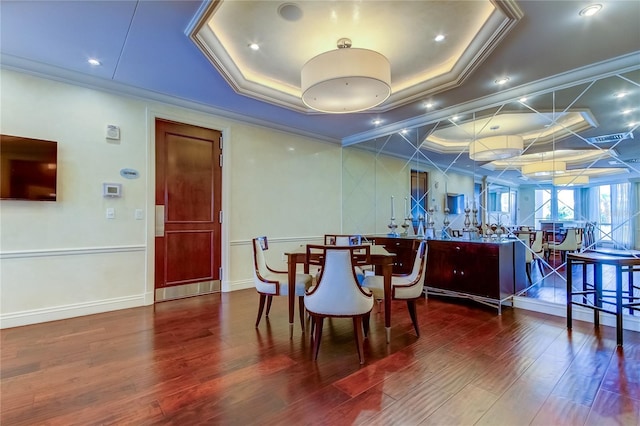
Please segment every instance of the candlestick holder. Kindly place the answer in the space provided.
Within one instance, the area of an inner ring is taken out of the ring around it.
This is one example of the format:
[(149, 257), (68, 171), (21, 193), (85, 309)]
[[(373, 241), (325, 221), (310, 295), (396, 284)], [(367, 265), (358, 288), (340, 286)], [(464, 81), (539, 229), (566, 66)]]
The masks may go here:
[(472, 210), (472, 224), (474, 229), (476, 229), (478, 228), (478, 224), (477, 217), (478, 210), (474, 205), (474, 207)]
[(423, 238), (425, 237), (424, 218), (422, 214), (419, 214), (418, 219), (418, 230), (416, 235), (421, 238)]
[(411, 229), (413, 235), (412, 222), (413, 218), (410, 214), (409, 216), (405, 217), (403, 224), (400, 226), (403, 228), (403, 232), (399, 235), (405, 237), (409, 235), (409, 229)]
[(449, 215), (450, 211), (449, 208), (445, 208), (444, 211), (443, 227), (442, 232), (442, 239), (450, 239), (449, 228), (450, 221), (449, 220)]
[(396, 230), (398, 226), (395, 221), (395, 217), (391, 217), (390, 221), (391, 222), (387, 225), (390, 230), (388, 236), (394, 237), (398, 237), (399, 235)]
[(434, 228), (435, 222), (434, 208), (432, 207), (431, 206), (428, 210), (428, 220), (427, 225), (428, 223), (428, 228)]
[(471, 211), (467, 205), (464, 210), (465, 214), (464, 225), (464, 230), (468, 231), (471, 224), (470, 217), (470, 211)]

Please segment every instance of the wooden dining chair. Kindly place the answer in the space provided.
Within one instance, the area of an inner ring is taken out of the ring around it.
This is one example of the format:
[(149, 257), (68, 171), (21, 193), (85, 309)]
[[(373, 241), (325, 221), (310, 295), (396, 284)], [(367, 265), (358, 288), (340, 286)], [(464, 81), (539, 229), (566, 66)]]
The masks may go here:
[[(266, 259), (265, 253), (268, 249), (268, 241), (266, 236), (261, 236), (253, 239), (254, 271), (254, 284), (257, 291), (260, 296), (258, 313), (255, 326), (258, 327), (266, 304), (266, 317), (269, 316), (273, 296), (288, 296), (289, 287), (288, 272), (275, 270), (268, 266)], [(312, 276), (308, 274), (296, 274), (295, 283), (295, 294), (299, 299), (300, 319), (302, 328), (304, 331), (304, 298), (305, 290), (309, 288), (312, 284)]]
[(323, 328), (324, 317), (348, 317), (352, 318), (356, 343), (360, 364), (364, 364), (364, 353), (363, 342), (364, 336), (368, 330), (369, 317), (374, 301), (371, 291), (358, 285), (354, 265), (370, 263), (370, 246), (343, 246), (307, 245), (307, 259), (310, 264), (315, 264), (321, 267), (320, 275), (317, 284), (307, 290), (304, 297), (304, 305), (312, 320), (313, 358), (317, 359)]
[[(415, 256), (413, 266), (410, 274), (394, 274), (391, 281), (392, 291), (392, 300), (402, 300), (406, 301), (409, 314), (417, 336), (420, 336), (416, 312), (416, 301), (422, 297), (424, 287), (427, 245), (425, 240), (414, 242)], [(384, 298), (384, 280), (382, 276), (376, 275), (366, 277), (362, 285), (370, 289), (373, 293), (375, 298), (380, 300)]]

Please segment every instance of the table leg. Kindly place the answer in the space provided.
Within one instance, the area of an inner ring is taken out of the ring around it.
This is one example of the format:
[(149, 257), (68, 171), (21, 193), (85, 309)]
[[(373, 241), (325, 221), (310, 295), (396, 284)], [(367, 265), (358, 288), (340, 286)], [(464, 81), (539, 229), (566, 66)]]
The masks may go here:
[[(628, 271), (628, 286), (629, 298), (628, 303), (632, 303), (631, 304), (635, 302), (634, 291), (634, 269), (633, 265), (630, 265)], [(629, 313), (630, 315), (634, 315), (635, 310), (630, 308)]]
[(391, 302), (392, 294), (391, 287), (392, 267), (392, 263), (385, 263), (382, 267), (383, 274), (384, 280), (384, 300), (385, 318), (386, 340), (387, 344), (390, 343), (390, 334), (391, 312)]
[(594, 304), (597, 309), (594, 309), (594, 326), (599, 328), (600, 309), (602, 306), (602, 264), (598, 263), (594, 265), (594, 291), (595, 289), (594, 298)]
[(288, 257), (288, 306), (290, 338), (291, 339), (293, 338), (294, 320), (295, 292), (295, 287), (296, 269), (297, 265), (295, 257), (295, 254), (289, 254)]
[[(572, 287), (573, 289), (572, 280), (572, 260), (569, 258), (567, 261), (567, 267), (566, 265), (567, 275), (566, 299), (567, 307), (567, 328), (570, 329), (572, 328)], [(587, 268), (586, 267), (583, 263), (583, 268)]]
[(616, 320), (617, 342), (618, 347), (623, 345), (623, 336), (622, 299), (622, 267), (618, 265), (616, 268)]

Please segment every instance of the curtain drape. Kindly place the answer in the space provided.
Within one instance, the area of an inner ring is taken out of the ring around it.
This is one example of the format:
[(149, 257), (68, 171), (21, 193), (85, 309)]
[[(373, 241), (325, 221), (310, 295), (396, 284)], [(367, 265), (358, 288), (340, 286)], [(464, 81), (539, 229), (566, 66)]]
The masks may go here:
[(624, 249), (630, 249), (633, 245), (633, 231), (631, 204), (631, 183), (623, 183), (611, 185), (611, 191), (612, 237), (615, 248)]

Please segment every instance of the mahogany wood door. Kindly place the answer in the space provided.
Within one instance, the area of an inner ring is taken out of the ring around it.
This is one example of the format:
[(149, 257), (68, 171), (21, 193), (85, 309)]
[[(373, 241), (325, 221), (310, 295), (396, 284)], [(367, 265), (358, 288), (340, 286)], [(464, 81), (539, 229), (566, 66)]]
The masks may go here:
[(221, 167), (222, 143), (220, 131), (168, 121), (156, 119), (156, 188), (155, 193), (156, 215), (155, 262), (155, 289), (195, 283), (212, 282), (220, 279), (221, 253)]

